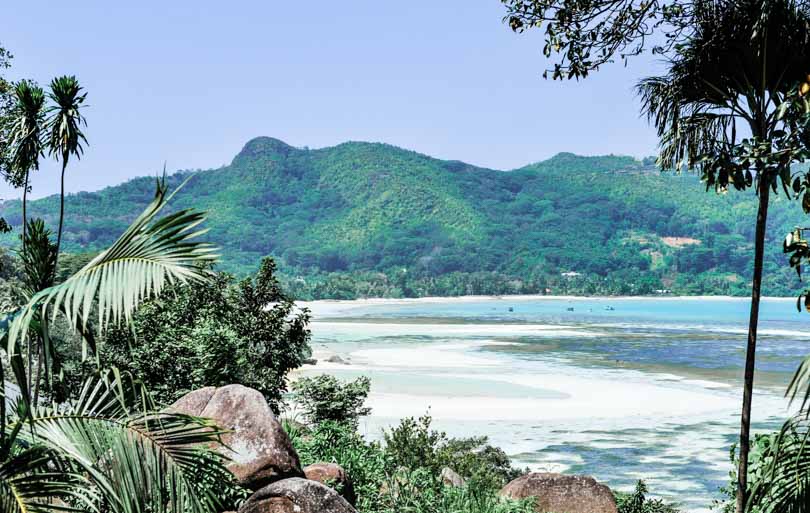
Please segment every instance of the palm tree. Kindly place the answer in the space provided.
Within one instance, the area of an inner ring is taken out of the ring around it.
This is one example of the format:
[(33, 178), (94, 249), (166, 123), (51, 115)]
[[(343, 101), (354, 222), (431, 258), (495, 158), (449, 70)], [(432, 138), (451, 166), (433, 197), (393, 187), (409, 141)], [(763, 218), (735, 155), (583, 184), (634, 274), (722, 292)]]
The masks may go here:
[(21, 182), (23, 186), (22, 209), (22, 221), (23, 231), (22, 236), (23, 252), (25, 247), (27, 224), (27, 194), (29, 186), (29, 176), (31, 171), (39, 169), (39, 159), (43, 154), (43, 131), (45, 95), (42, 88), (26, 80), (21, 80), (14, 89), (15, 103), (9, 136), (11, 141), (11, 169)]
[[(162, 180), (153, 201), (111, 247), (63, 282), (35, 292), (24, 306), (0, 319), (0, 339), (20, 392), (15, 405), (8, 411), (4, 388), (0, 386), (0, 513), (38, 512), (61, 509), (90, 511), (107, 510), (117, 513), (164, 511), (168, 513), (217, 513), (219, 506), (214, 489), (199, 486), (202, 481), (219, 482), (228, 475), (221, 458), (209, 448), (218, 443), (221, 432), (208, 421), (187, 416), (155, 412), (147, 393), (140, 384), (114, 370), (103, 371), (87, 381), (76, 400), (63, 404), (39, 404), (29, 386), (18, 343), (35, 333), (45, 341), (50, 339), (48, 324), (53, 317), (61, 315), (80, 332), (86, 330), (91, 310), (98, 312), (98, 330), (128, 320), (141, 302), (157, 294), (169, 283), (207, 280), (206, 264), (216, 259), (211, 246), (192, 240), (204, 231), (195, 229), (205, 218), (202, 213), (186, 209), (157, 219), (170, 197)], [(48, 278), (53, 258), (33, 260), (34, 275)], [(4, 365), (0, 365), (0, 382), (5, 384)], [(32, 223), (32, 232), (45, 227)]]
[(65, 184), (65, 171), (71, 154), (79, 160), (83, 151), (83, 146), (87, 141), (81, 129), (86, 123), (81, 111), (87, 93), (82, 93), (82, 88), (74, 76), (62, 76), (52, 80), (48, 96), (54, 104), (48, 108), (49, 116), (47, 123), (49, 133), (48, 145), (51, 155), (61, 162), (60, 214), (57, 235), (57, 254), (61, 246), (64, 216)]
[[(11, 140), (11, 171), (14, 176), (14, 182), (21, 183), (23, 187), (22, 206), (22, 254), (25, 255), (27, 238), (27, 196), (30, 172), (39, 168), (39, 160), (43, 153), (43, 143), (42, 136), (44, 115), (43, 110), (45, 100), (44, 91), (30, 81), (22, 80), (14, 87), (15, 104), (12, 112), (13, 116), (9, 135)], [(33, 375), (32, 371), (33, 353), (29, 338), (27, 356), (29, 381)]]
[(810, 8), (807, 3), (790, 0), (703, 0), (692, 3), (693, 31), (669, 62), (667, 74), (645, 79), (638, 84), (644, 112), (657, 129), (660, 142), (659, 163), (665, 168), (679, 170), (684, 167), (699, 169), (708, 187), (724, 192), (731, 186), (739, 190), (753, 186), (758, 197), (751, 301), (745, 367), (739, 450), (737, 511), (742, 512), (746, 503), (750, 421), (765, 238), (770, 194), (778, 192), (780, 183), (788, 196), (791, 182), (791, 163), (801, 159), (794, 126), (783, 116), (785, 101), (810, 71)]

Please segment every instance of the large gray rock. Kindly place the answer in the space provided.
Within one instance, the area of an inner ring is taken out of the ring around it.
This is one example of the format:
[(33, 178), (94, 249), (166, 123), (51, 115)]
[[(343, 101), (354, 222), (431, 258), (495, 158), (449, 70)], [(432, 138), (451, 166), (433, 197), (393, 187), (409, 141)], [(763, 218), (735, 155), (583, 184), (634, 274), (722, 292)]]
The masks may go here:
[(536, 498), (535, 509), (538, 513), (617, 513), (617, 508), (614, 496), (609, 488), (588, 476), (571, 476), (553, 473), (530, 473), (514, 480), (506, 485), (501, 491), (501, 495), (515, 499), (521, 499), (531, 497)]
[(337, 491), (353, 506), (356, 504), (356, 497), (353, 485), (348, 475), (340, 465), (333, 463), (315, 463), (308, 466), (303, 469), (306, 478), (323, 484)]
[(260, 392), (241, 385), (228, 385), (220, 388), (207, 387), (189, 393), (169, 407), (168, 411), (212, 419), (220, 427), (230, 431), (222, 436), (224, 445), (219, 448), (231, 461), (227, 466), (242, 486), (257, 490), (275, 481), (292, 477), (304, 477), (299, 458), (288, 436)]
[(440, 476), (442, 481), (445, 486), (462, 487), (466, 484), (466, 480), (460, 475), (450, 468), (448, 467), (444, 467), (441, 472)]
[(335, 491), (316, 481), (298, 478), (291, 478), (272, 483), (253, 494), (240, 508), (238, 513), (357, 513), (355, 509), (342, 497)]

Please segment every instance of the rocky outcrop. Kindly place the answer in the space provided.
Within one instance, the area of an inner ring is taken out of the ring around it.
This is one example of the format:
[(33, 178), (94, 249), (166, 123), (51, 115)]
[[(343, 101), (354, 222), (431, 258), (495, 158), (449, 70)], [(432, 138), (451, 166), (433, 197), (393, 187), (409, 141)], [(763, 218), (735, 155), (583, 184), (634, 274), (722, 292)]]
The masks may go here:
[(448, 486), (459, 487), (463, 487), (466, 483), (465, 479), (449, 467), (444, 467), (441, 472), (440, 476), (442, 481), (444, 485)]
[(275, 482), (261, 489), (252, 495), (240, 508), (238, 513), (357, 513), (355, 509), (342, 497), (338, 493), (326, 486), (316, 481), (298, 478), (291, 478)]
[(501, 491), (501, 495), (515, 499), (521, 499), (529, 497), (536, 497), (535, 511), (542, 513), (617, 513), (617, 508), (614, 496), (609, 488), (588, 476), (571, 476), (553, 473), (530, 473), (514, 480), (506, 485)]
[(168, 411), (212, 419), (219, 427), (231, 431), (222, 436), (223, 444), (219, 450), (231, 459), (227, 466), (242, 486), (257, 490), (275, 481), (292, 477), (304, 477), (298, 456), (288, 436), (260, 392), (241, 385), (228, 385), (220, 388), (208, 387), (191, 392), (169, 407)]
[(356, 497), (353, 485), (348, 475), (340, 465), (333, 463), (315, 463), (303, 468), (306, 478), (318, 482), (336, 490), (341, 495), (353, 506), (356, 504)]

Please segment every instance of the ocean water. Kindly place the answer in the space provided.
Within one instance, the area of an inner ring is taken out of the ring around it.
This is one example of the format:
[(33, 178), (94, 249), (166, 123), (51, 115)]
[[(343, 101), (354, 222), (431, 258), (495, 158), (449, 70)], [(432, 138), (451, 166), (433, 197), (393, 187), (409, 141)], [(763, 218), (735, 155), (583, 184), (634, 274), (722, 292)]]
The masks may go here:
[[(728, 483), (730, 445), (737, 439), (749, 302), (727, 298), (557, 298), (505, 297), (308, 303), (313, 313), (313, 347), (318, 358), (337, 353), (347, 364), (321, 362), (305, 369), (304, 373), (329, 373), (348, 379), (365, 374), (372, 379), (371, 414), (360, 426), (369, 438), (381, 438), (383, 430), (407, 416), (432, 415), (435, 427), (455, 436), (484, 435), (507, 452), (517, 464), (531, 469), (591, 475), (616, 489), (629, 490), (643, 477), (653, 494), (678, 503), (687, 511), (706, 511), (720, 495), (718, 488)], [(796, 312), (794, 300), (764, 299), (761, 310), (753, 418), (755, 431), (776, 430), (791, 411), (782, 393), (800, 359), (810, 353), (810, 315)]]

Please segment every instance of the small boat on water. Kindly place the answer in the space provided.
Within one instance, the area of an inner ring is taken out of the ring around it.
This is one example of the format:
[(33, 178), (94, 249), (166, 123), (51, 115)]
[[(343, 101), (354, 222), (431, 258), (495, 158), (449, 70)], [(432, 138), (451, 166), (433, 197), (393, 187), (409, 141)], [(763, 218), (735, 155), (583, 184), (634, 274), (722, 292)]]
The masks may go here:
[(609, 305), (607, 306), (605, 306), (605, 310), (610, 311), (614, 311), (615, 309), (615, 308)]
[(574, 311), (574, 307), (569, 307), (568, 306), (567, 311)]

